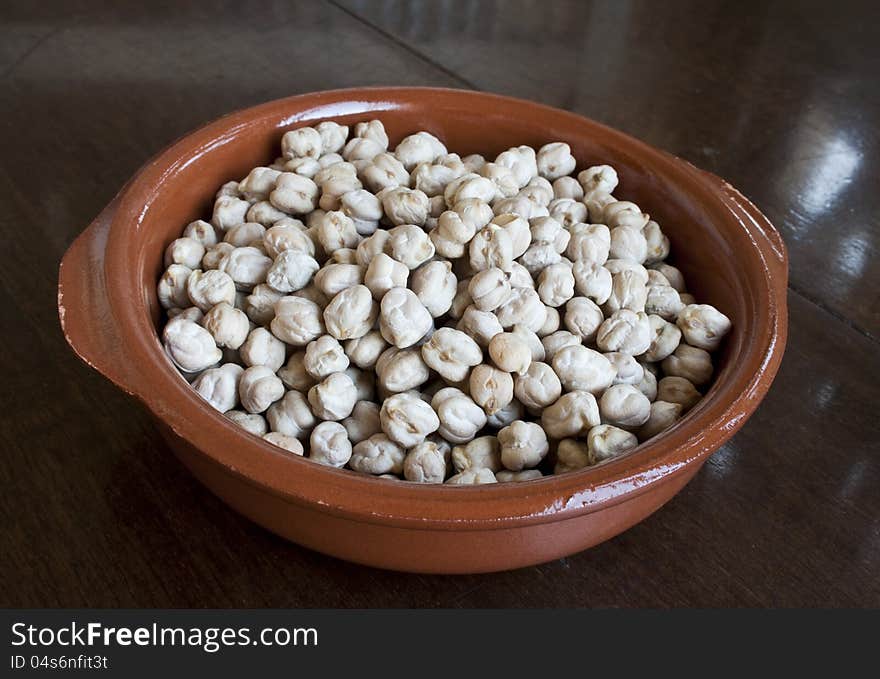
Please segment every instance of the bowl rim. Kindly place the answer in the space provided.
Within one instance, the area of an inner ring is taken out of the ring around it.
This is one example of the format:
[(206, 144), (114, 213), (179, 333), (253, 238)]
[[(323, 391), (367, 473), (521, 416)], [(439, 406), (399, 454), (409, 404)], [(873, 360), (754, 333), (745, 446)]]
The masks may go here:
[[(781, 238), (766, 218), (733, 188), (683, 160), (582, 116), (530, 101), (481, 92), (440, 88), (395, 87), (343, 89), (296, 95), (230, 113), (178, 139), (145, 164), (121, 191), (110, 224), (104, 255), (104, 273), (111, 313), (125, 341), (119, 358), (136, 366), (129, 390), (176, 435), (231, 473), (262, 489), (291, 502), (365, 522), (434, 529), (482, 529), (569, 519), (631, 498), (701, 462), (740, 428), (767, 392), (781, 360), (787, 332), (786, 296), (787, 261)], [(518, 483), (458, 487), (382, 481), (361, 474), (320, 465), (288, 453), (240, 429), (202, 401), (172, 365), (160, 343), (139, 275), (144, 262), (131, 267), (131, 256), (139, 257), (133, 235), (141, 228), (154, 202), (161, 199), (163, 187), (190, 163), (231, 140), (243, 129), (260, 121), (281, 130), (301, 122), (353, 113), (367, 114), (405, 107), (424, 107), (428, 103), (458, 107), (483, 103), (528, 115), (548, 115), (583, 127), (585, 135), (603, 134), (603, 142), (642, 157), (666, 173), (729, 222), (746, 231), (754, 247), (746, 254), (757, 259), (763, 274), (755, 289), (759, 297), (754, 335), (743, 341), (741, 352), (730, 358), (724, 374), (719, 374), (701, 402), (675, 426), (626, 455), (580, 471)], [(758, 357), (760, 369), (747, 375), (742, 366)]]

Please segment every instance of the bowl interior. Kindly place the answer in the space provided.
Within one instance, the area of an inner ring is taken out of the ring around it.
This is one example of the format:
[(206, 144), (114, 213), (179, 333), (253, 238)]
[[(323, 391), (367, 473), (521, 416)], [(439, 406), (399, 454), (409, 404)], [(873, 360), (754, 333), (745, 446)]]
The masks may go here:
[[(598, 124), (566, 112), (526, 102), (472, 92), (391, 90), (322, 93), (281, 100), (222, 118), (176, 143), (145, 168), (123, 197), (119, 215), (129, 222), (115, 238), (126, 264), (115, 263), (135, 285), (141, 297), (127, 300), (134, 322), (152, 330), (148, 359), (173, 375), (177, 372), (161, 350), (158, 335), (161, 312), (154, 287), (161, 272), (164, 249), (192, 219), (209, 219), (215, 191), (226, 181), (242, 179), (253, 166), (269, 164), (279, 153), (281, 135), (287, 130), (329, 119), (348, 124), (379, 117), (386, 126), (392, 145), (413, 131), (429, 130), (445, 142), (450, 151), (462, 154), (480, 153), (490, 158), (513, 145), (525, 144), (536, 147), (557, 139), (569, 143), (581, 169), (594, 164), (613, 164), (620, 176), (617, 198), (635, 201), (658, 222), (673, 244), (669, 261), (682, 269), (690, 291), (701, 301), (715, 305), (733, 320), (733, 329), (716, 360), (716, 375), (707, 397), (673, 428), (628, 455), (566, 477), (620, 477), (640, 456), (645, 464), (667, 449), (688, 445), (698, 454), (720, 444), (695, 440), (709, 423), (716, 427), (762, 357), (751, 356), (752, 364), (741, 360), (761, 330), (760, 300), (767, 295), (760, 256), (746, 229), (731, 227), (728, 210), (710, 184), (698, 182), (699, 171), (666, 154)], [(523, 484), (503, 484), (521, 487), (517, 490), (485, 487), (466, 489), (515, 497)], [(253, 445), (268, 457), (270, 445), (254, 440)], [(707, 411), (722, 391), (725, 403)], [(358, 475), (322, 468), (321, 474)], [(175, 408), (169, 405), (165, 411), (154, 407), (161, 418)], [(393, 490), (394, 494), (416, 496), (411, 490)], [(205, 415), (204, 421), (217, 423), (217, 417)], [(546, 479), (528, 483), (546, 485)], [(401, 488), (412, 484), (391, 484)]]
[(699, 301), (714, 305), (731, 318), (735, 327), (717, 358), (715, 383), (722, 380), (730, 356), (738, 353), (742, 339), (752, 332), (754, 298), (748, 269), (741, 266), (740, 256), (752, 246), (743, 233), (720, 229), (695, 196), (643, 156), (616, 143), (601, 126), (588, 125), (572, 126), (569, 114), (558, 120), (501, 109), (488, 111), (451, 105), (444, 101), (419, 105), (403, 105), (398, 102), (337, 102), (302, 112), (291, 108), (286, 115), (251, 121), (180, 165), (174, 180), (164, 187), (161, 200), (151, 204), (141, 226), (144, 236), (137, 263), (145, 302), (156, 331), (160, 331), (161, 311), (154, 288), (163, 268), (162, 257), (165, 246), (180, 235), (186, 223), (201, 218), (209, 221), (214, 195), (222, 183), (243, 178), (254, 166), (270, 164), (280, 153), (280, 138), (286, 130), (327, 120), (350, 124), (379, 117), (386, 127), (392, 147), (405, 136), (419, 130), (428, 130), (445, 142), (449, 150), (464, 155), (476, 152), (490, 158), (514, 145), (526, 144), (537, 148), (551, 141), (561, 140), (569, 143), (578, 162), (577, 171), (594, 164), (611, 164), (621, 176), (616, 198), (636, 202), (659, 223), (671, 242), (671, 254), (667, 261), (682, 269), (689, 289)]

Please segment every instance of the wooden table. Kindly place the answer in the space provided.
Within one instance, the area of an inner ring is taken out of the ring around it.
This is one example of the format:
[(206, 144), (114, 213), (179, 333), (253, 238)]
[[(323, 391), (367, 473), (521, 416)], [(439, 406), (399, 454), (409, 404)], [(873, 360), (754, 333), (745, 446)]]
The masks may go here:
[[(6, 1), (0, 26), (0, 126), (2, 369), (0, 603), (5, 606), (306, 607), (445, 606), (880, 606), (880, 294), (880, 114), (878, 5), (871, 2), (822, 3), (585, 2), (411, 2), (352, 0), (337, 2), (33, 2)], [(72, 356), (60, 333), (55, 306), (57, 263), (67, 246), (146, 158), (189, 129), (230, 110), (298, 92), (370, 84), (414, 84), (486, 89), (545, 102), (597, 118), (725, 177), (755, 201), (783, 232), (791, 254), (790, 341), (781, 372), (765, 403), (732, 442), (719, 451), (681, 494), (651, 518), (603, 546), (555, 563), (503, 574), (462, 577), (404, 575), (351, 565), (287, 543), (234, 514), (193, 480), (168, 452), (145, 412)]]

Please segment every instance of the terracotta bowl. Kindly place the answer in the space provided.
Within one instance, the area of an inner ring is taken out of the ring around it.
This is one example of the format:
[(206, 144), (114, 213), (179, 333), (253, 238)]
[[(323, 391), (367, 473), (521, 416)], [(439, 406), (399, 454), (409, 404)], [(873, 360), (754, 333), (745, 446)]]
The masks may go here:
[[(198, 479), (233, 508), (274, 532), (315, 550), (364, 564), (406, 571), (464, 573), (510, 569), (552, 560), (591, 547), (631, 527), (666, 503), (700, 468), (708, 457), (740, 428), (765, 395), (777, 371), (787, 336), (785, 245), (772, 225), (747, 199), (719, 178), (628, 136), (574, 114), (525, 101), (469, 91), (416, 88), (384, 88), (320, 92), (275, 101), (226, 116), (177, 141), (145, 165), (67, 251), (61, 263), (58, 302), (61, 323), (68, 342), (84, 361), (143, 403), (155, 417), (170, 448)], [(430, 486), (378, 480), (352, 472), (325, 467), (286, 453), (238, 428), (201, 401), (165, 357), (158, 336), (160, 309), (155, 292), (165, 247), (189, 221), (208, 215), (216, 187), (275, 157), (284, 130), (329, 119), (350, 123), (373, 118), (383, 119), (393, 144), (407, 134), (423, 128), (441, 137), (454, 152), (493, 155), (513, 145), (568, 141), (581, 167), (610, 162), (621, 176), (620, 196), (635, 201), (657, 219), (671, 239), (674, 259), (699, 300), (712, 302), (733, 320), (734, 328), (721, 353), (713, 385), (699, 405), (671, 429), (627, 455), (579, 472), (529, 482), (467, 487)]]

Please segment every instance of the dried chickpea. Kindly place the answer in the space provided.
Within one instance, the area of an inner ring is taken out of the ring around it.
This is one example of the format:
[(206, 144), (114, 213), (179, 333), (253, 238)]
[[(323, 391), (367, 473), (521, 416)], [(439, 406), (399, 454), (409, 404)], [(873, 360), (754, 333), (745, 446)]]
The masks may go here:
[(650, 414), (648, 419), (637, 431), (638, 437), (642, 442), (657, 435), (671, 426), (680, 418), (682, 411), (682, 405), (678, 403), (673, 403), (662, 401), (654, 401), (650, 407)]
[(403, 466), (406, 455), (405, 449), (382, 433), (378, 433), (354, 445), (349, 464), (353, 470), (365, 473), (377, 475), (390, 473), (399, 474), (403, 472)]
[(706, 350), (686, 344), (679, 344), (674, 351), (662, 360), (662, 367), (665, 375), (681, 377), (686, 379), (696, 386), (706, 385), (711, 379), (713, 371), (711, 356)]
[(298, 391), (291, 390), (286, 392), (282, 398), (271, 405), (266, 412), (266, 416), (271, 431), (295, 438), (305, 438), (314, 427), (317, 421), (311, 410), (306, 397)]
[(392, 346), (386, 349), (379, 357), (375, 365), (375, 372), (380, 386), (389, 393), (396, 393), (408, 391), (417, 388), (428, 381), (430, 374), (429, 369), (418, 349), (400, 349)]
[(348, 438), (345, 428), (337, 422), (325, 421), (317, 425), (312, 431), (310, 438), (310, 446), (309, 459), (322, 464), (339, 468), (347, 464), (352, 455), (352, 445)]
[(262, 438), (272, 444), (296, 455), (304, 456), (304, 449), (301, 442), (294, 437), (288, 436), (274, 431), (263, 435)]
[(509, 373), (485, 364), (480, 364), (472, 369), (469, 379), (469, 390), (472, 399), (483, 408), (488, 415), (492, 415), (508, 406), (513, 399), (514, 386), (513, 379)]
[(222, 413), (234, 409), (238, 402), (238, 384), (244, 371), (242, 367), (233, 363), (226, 363), (217, 368), (205, 370), (193, 381), (192, 386), (197, 393), (216, 410)]
[(406, 480), (418, 483), (443, 483), (447, 472), (447, 461), (442, 449), (438, 444), (429, 439), (409, 449), (404, 460), (403, 474)]
[(518, 420), (499, 431), (497, 437), (500, 448), (500, 455), (503, 466), (510, 471), (519, 471), (537, 466), (546, 455), (549, 450), (547, 436), (541, 426), (535, 423)]
[(689, 304), (678, 314), (677, 325), (682, 331), (685, 341), (691, 345), (709, 351), (717, 350), (723, 338), (729, 331), (732, 324), (726, 316), (710, 305), (702, 304)]
[(589, 432), (587, 437), (590, 454), (597, 463), (620, 455), (634, 448), (638, 445), (637, 437), (632, 433), (608, 424), (602, 424), (592, 428)]
[(329, 375), (308, 391), (308, 400), (315, 415), (324, 421), (341, 421), (351, 414), (358, 399), (357, 390), (351, 378), (343, 372), (337, 372)]
[(305, 364), (305, 351), (294, 351), (290, 355), (285, 365), (275, 372), (287, 388), (302, 392), (306, 392), (318, 381), (308, 373)]
[(274, 402), (282, 398), (285, 392), (284, 385), (271, 368), (263, 365), (248, 367), (242, 374), (239, 383), (239, 398), (244, 409), (248, 412), (253, 414), (265, 412)]
[(428, 341), (421, 346), (421, 355), (428, 367), (436, 371), (441, 377), (449, 382), (460, 382), (466, 379), (471, 368), (480, 364), (483, 358), (483, 354), (479, 345), (470, 337), (462, 331), (445, 327), (436, 330)]
[(522, 375), (526, 373), (532, 360), (531, 350), (525, 340), (511, 332), (503, 332), (494, 336), (489, 343), (488, 350), (490, 356), (497, 367), (506, 372)]
[(184, 372), (197, 372), (210, 367), (219, 362), (222, 356), (221, 350), (217, 347), (213, 338), (207, 330), (193, 321), (179, 317), (167, 322), (163, 332), (163, 342), (166, 353), (173, 362)]
[(581, 390), (596, 394), (600, 394), (612, 384), (616, 374), (616, 369), (604, 355), (581, 344), (561, 347), (553, 356), (551, 364), (565, 389), (570, 391)]
[(466, 308), (457, 325), (457, 328), (469, 336), (482, 348), (487, 349), (492, 337), (504, 331), (496, 315), (490, 312), (485, 312), (478, 310), (475, 306), (471, 305)]
[(371, 437), (372, 436), (381, 432), (381, 427), (379, 417), (379, 404), (369, 401), (357, 401), (351, 415), (343, 420), (342, 423), (346, 431), (351, 442), (356, 445), (358, 443)]
[(268, 429), (265, 418), (259, 414), (253, 414), (238, 410), (230, 410), (224, 413), (224, 416), (235, 424), (251, 434), (261, 437), (267, 433)]
[(446, 261), (429, 261), (418, 267), (411, 275), (410, 286), (421, 302), (434, 318), (442, 316), (450, 310), (457, 290), (457, 279), (453, 272), (451, 263)]
[(414, 446), (421, 442), (430, 434), (437, 430), (440, 425), (439, 418), (430, 405), (411, 393), (405, 392), (391, 396), (385, 400), (380, 409), (380, 420), (383, 432), (393, 440), (407, 448)]
[(438, 415), (440, 422), (438, 432), (441, 437), (451, 443), (465, 443), (472, 440), (476, 434), (486, 425), (487, 417), (483, 409), (466, 394), (456, 388), (448, 387), (438, 391), (431, 400), (431, 406)]
[(497, 479), (491, 469), (485, 468), (468, 469), (451, 476), (445, 483), (452, 485), (481, 485), (485, 484), (496, 483)]
[(690, 410), (703, 396), (690, 381), (682, 377), (672, 376), (667, 376), (659, 380), (657, 392), (657, 400), (680, 404), (684, 413)]
[(541, 417), (542, 425), (548, 436), (559, 439), (581, 436), (600, 423), (600, 413), (596, 399), (590, 392), (575, 390), (564, 394), (552, 404), (543, 410)]
[(560, 441), (557, 448), (557, 459), (554, 469), (554, 474), (562, 474), (580, 470), (589, 466), (595, 463), (589, 450), (589, 445), (575, 439), (567, 438)]
[(394, 287), (387, 291), (381, 300), (379, 318), (380, 332), (388, 342), (400, 348), (405, 348), (415, 344), (430, 331), (433, 325), (433, 317), (420, 301), (414, 292), (406, 288), (400, 287)]
[(275, 316), (270, 324), (272, 334), (282, 341), (294, 346), (304, 346), (324, 333), (325, 330), (321, 308), (314, 302), (301, 297), (291, 296), (284, 296), (275, 303)]
[(451, 457), (454, 468), (458, 473), (468, 470), (487, 469), (493, 472), (500, 471), (503, 467), (501, 459), (501, 451), (498, 439), (494, 436), (483, 436), (472, 440), (465, 445), (453, 447)]

